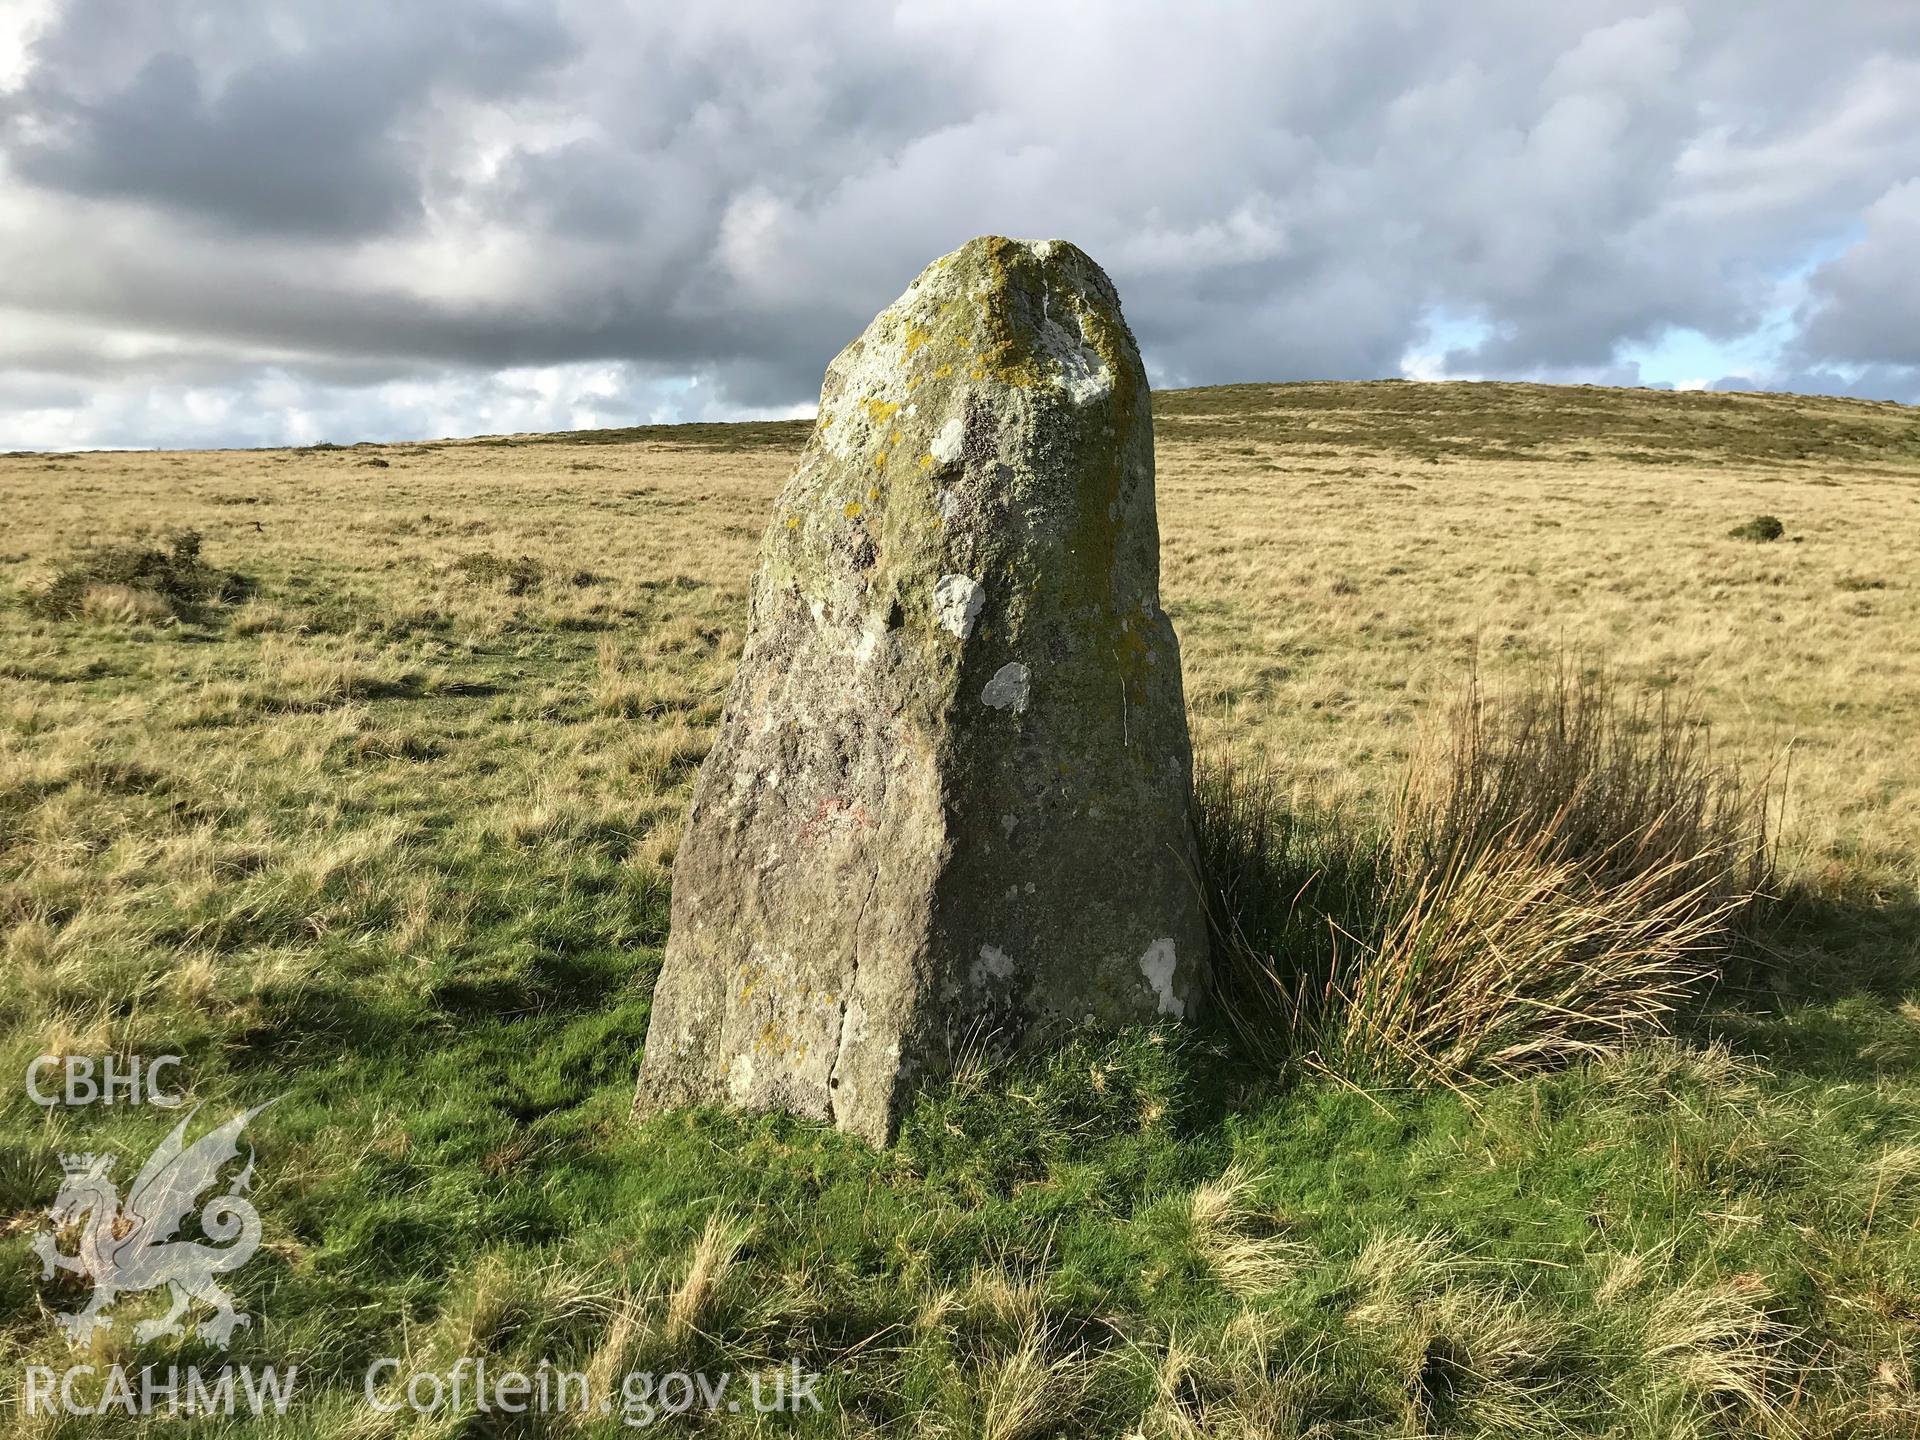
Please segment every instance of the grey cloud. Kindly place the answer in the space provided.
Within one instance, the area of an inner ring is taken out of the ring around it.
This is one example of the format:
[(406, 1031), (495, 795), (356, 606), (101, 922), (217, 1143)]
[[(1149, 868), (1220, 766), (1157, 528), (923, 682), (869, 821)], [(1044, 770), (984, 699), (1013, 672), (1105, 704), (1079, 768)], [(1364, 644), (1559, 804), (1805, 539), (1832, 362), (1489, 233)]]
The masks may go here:
[(452, 95), (491, 98), (523, 91), (543, 71), (564, 59), (572, 43), (549, 15), (485, 4), (409, 5), (337, 9), (330, 4), (311, 7), (300, 47), (223, 57), (206, 66), (184, 46), (209, 44), (204, 28), (189, 23), (196, 7), (178, 7), (181, 23), (121, 83), (98, 85), (84, 36), (119, 24), (125, 7), (82, 6), (65, 14), (55, 55), (35, 71), (11, 108), (31, 128), (9, 148), (19, 178), (66, 195), (133, 199), (234, 230), (344, 237), (389, 229), (419, 218), (429, 135), (416, 123), (423, 109)]
[(674, 8), (606, 0), (374, 3), (73, 0), (39, 39), (20, 86), (0, 100), (0, 164), (20, 203), (0, 212), (0, 307), (101, 337), (132, 330), (170, 345), (66, 344), (59, 357), (0, 333), (0, 373), (97, 377), (121, 437), (149, 414), (138, 385), (270, 397), (259, 376), (286, 376), (302, 412), (402, 425), (406, 376), (439, 398), (417, 421), (523, 411), (491, 371), (612, 365), (640, 378), (591, 404), (784, 410), (810, 402), (825, 360), (929, 259), (979, 232), (1069, 236), (1113, 271), (1157, 382), (1395, 375), (1437, 311), (1474, 319), (1481, 338), (1446, 341), (1440, 365), (1460, 373), (1602, 380), (1639, 376), (1622, 351), (1683, 327), (1729, 341), (1770, 322), (1811, 255), (1852, 231), (1862, 238), (1806, 279), (1790, 345), (1764, 383), (1889, 384), (1920, 362), (1904, 266), (1920, 229), (1920, 11), (1874, 3), (1689, 7), (1603, 0), (1576, 9), (1494, 0), (1463, 7), (1360, 7), (1336, 0), (1271, 5), (783, 4)]
[(1870, 364), (1911, 368), (1920, 367), (1920, 286), (1916, 286), (1916, 259), (1920, 257), (1920, 177), (1891, 189), (1867, 210), (1863, 238), (1816, 271), (1810, 281), (1811, 296), (1803, 332), (1804, 349), (1813, 355), (1841, 356)]

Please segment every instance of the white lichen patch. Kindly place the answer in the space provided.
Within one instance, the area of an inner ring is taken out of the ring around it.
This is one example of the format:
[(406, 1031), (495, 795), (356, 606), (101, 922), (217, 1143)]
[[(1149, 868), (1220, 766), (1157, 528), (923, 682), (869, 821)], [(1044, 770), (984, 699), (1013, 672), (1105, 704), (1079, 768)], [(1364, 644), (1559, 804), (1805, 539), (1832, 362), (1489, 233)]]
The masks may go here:
[(1014, 965), (1012, 957), (1005, 952), (991, 945), (982, 945), (970, 972), (971, 983), (977, 988), (984, 985), (989, 979), (1006, 979), (1013, 973)]
[(1059, 384), (1073, 405), (1083, 406), (1105, 398), (1112, 390), (1112, 375), (1097, 351), (1082, 339), (1077, 339), (1059, 324), (1050, 322), (1039, 331), (1040, 348), (1057, 367)]
[(744, 1052), (735, 1055), (728, 1068), (727, 1083), (730, 1096), (737, 1103), (744, 1103), (750, 1095), (754, 1078), (754, 1064), (750, 1055)]
[(963, 429), (961, 420), (956, 416), (948, 420), (935, 435), (930, 448), (930, 452), (936, 464), (944, 469), (956, 464), (961, 460), (963, 445)]
[(934, 587), (933, 608), (936, 624), (962, 640), (970, 637), (985, 601), (985, 588), (969, 577), (958, 574), (946, 574), (939, 579)]
[(910, 356), (904, 339), (910, 328), (906, 323), (872, 329), (854, 353), (843, 352), (830, 369), (830, 384), (823, 394), (817, 429), (828, 453), (843, 461), (866, 459), (875, 452), (884, 451), (910, 396), (907, 386), (907, 362)]
[(1139, 968), (1156, 995), (1159, 1014), (1179, 1018), (1185, 1016), (1185, 1003), (1175, 991), (1174, 981), (1177, 965), (1175, 941), (1170, 937), (1162, 937), (1151, 944), (1139, 960)]
[(982, 690), (981, 699), (990, 709), (1009, 709), (1016, 714), (1024, 712), (1027, 706), (1030, 692), (1030, 672), (1024, 664), (1010, 662), (1000, 667)]

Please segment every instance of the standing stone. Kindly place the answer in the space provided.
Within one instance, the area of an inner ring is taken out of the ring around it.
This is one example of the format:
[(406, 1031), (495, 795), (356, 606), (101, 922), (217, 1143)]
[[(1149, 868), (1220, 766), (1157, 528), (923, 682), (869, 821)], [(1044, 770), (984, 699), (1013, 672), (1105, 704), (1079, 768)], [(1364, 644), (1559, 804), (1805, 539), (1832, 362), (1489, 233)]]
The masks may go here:
[(1146, 376), (1109, 279), (1074, 245), (986, 237), (936, 261), (828, 367), (815, 431), (774, 508), (752, 592), (748, 640), (674, 865), (671, 932), (640, 1073), (636, 1111), (710, 1100), (797, 1112), (885, 1144), (915, 1078), (945, 1069), (964, 1046), (1029, 1044), (1061, 1026), (1191, 1016), (1206, 990), (1206, 932), (1189, 821), (1191, 757), (1176, 636), (1159, 603), (1152, 422)]

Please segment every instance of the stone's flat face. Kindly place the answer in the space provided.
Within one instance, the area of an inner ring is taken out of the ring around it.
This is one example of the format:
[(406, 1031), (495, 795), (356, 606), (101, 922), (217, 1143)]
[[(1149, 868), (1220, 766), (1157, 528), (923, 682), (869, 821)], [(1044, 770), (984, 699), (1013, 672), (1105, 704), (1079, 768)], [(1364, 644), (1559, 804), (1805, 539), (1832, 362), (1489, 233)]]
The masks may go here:
[(636, 1109), (715, 1100), (818, 1117), (881, 1144), (891, 1138), (906, 1091), (968, 1044), (1029, 1042), (1053, 1025), (1191, 1016), (1205, 993), (1208, 960), (1188, 815), (1191, 763), (1177, 640), (1159, 602), (1150, 400), (1144, 373), (1110, 281), (1073, 245), (988, 237), (937, 260), (828, 367), (816, 430), (773, 511), (752, 593), (748, 640), (674, 867), (672, 925), (642, 1065)]

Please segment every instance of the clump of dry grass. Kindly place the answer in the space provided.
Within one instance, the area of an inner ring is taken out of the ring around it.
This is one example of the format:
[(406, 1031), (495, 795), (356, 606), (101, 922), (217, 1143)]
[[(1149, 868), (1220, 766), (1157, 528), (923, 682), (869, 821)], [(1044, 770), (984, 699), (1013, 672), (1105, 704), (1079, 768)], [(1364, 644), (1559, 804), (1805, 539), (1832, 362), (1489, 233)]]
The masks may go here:
[(1297, 1374), (1281, 1361), (1274, 1342), (1286, 1328), (1270, 1314), (1250, 1308), (1238, 1311), (1216, 1333), (1170, 1334), (1164, 1340), (1152, 1373), (1153, 1399), (1133, 1433), (1145, 1440), (1197, 1440), (1213, 1436), (1230, 1436), (1240, 1440), (1281, 1440), (1310, 1432), (1296, 1393), (1304, 1388)]
[(1693, 892), (1697, 909), (1738, 911), (1769, 890), (1774, 876), (1767, 787), (1750, 787), (1714, 758), (1708, 725), (1687, 693), (1624, 695), (1606, 669), (1578, 667), (1565, 656), (1553, 669), (1499, 695), (1488, 695), (1475, 672), (1440, 726), (1430, 729), (1408, 770), (1395, 813), (1395, 856), (1402, 871), (1432, 872), (1498, 849), (1539, 840), (1552, 859), (1576, 865), (1599, 886), (1642, 885), (1661, 875), (1651, 894), (1660, 898)]
[(669, 1345), (681, 1345), (701, 1330), (714, 1313), (750, 1232), (744, 1221), (730, 1213), (716, 1212), (710, 1215), (694, 1248), (686, 1274), (668, 1301), (665, 1331)]
[(1770, 883), (1773, 865), (1764, 801), (1715, 764), (1694, 710), (1686, 701), (1623, 699), (1606, 675), (1562, 665), (1545, 678), (1494, 702), (1474, 682), (1411, 762), (1390, 824), (1382, 834), (1287, 794), (1273, 769), (1204, 763), (1197, 789), (1198, 833), (1226, 1015), (1259, 1050), (1303, 1052), (1312, 1063), (1356, 1079), (1458, 1082), (1510, 1075), (1616, 1050), (1631, 1037), (1651, 1033), (1723, 963), (1731, 935)]
[(1260, 1217), (1249, 1202), (1256, 1179), (1243, 1165), (1231, 1165), (1218, 1179), (1198, 1186), (1190, 1198), (1188, 1219), (1194, 1247), (1227, 1289), (1243, 1297), (1259, 1296), (1277, 1288), (1302, 1269), (1312, 1257), (1308, 1247), (1283, 1236), (1261, 1233)]
[[(1594, 1297), (1603, 1311), (1631, 1307), (1639, 1361), (1648, 1382), (1646, 1399), (1655, 1405), (1679, 1400), (1678, 1414), (1696, 1413), (1700, 1403), (1724, 1413), (1736, 1413), (1752, 1427), (1770, 1426), (1789, 1419), (1792, 1393), (1806, 1375), (1789, 1352), (1796, 1335), (1770, 1312), (1774, 1295), (1762, 1277), (1752, 1274), (1672, 1282), (1661, 1264), (1650, 1266), (1633, 1257), (1624, 1281), (1611, 1272)], [(1644, 1258), (1664, 1262), (1664, 1254)]]
[(154, 590), (119, 584), (96, 584), (88, 587), (80, 596), (74, 611), (80, 617), (96, 623), (125, 625), (140, 624), (162, 624), (176, 618), (175, 610), (165, 597)]
[(1013, 1349), (987, 1363), (979, 1379), (981, 1402), (972, 1433), (981, 1440), (1021, 1440), (1055, 1430), (1073, 1410), (1089, 1379), (1087, 1360), (1077, 1352), (1057, 1350), (1050, 1328), (1037, 1317), (1025, 1324)]
[(1551, 1415), (1559, 1361), (1571, 1338), (1564, 1325), (1503, 1282), (1498, 1270), (1453, 1247), (1441, 1233), (1386, 1232), (1372, 1235), (1348, 1267), (1347, 1284), (1354, 1300), (1345, 1317), (1348, 1330), (1399, 1374), (1411, 1413), (1408, 1417), (1424, 1434), (1461, 1425), (1470, 1433), (1530, 1433)]

